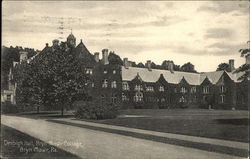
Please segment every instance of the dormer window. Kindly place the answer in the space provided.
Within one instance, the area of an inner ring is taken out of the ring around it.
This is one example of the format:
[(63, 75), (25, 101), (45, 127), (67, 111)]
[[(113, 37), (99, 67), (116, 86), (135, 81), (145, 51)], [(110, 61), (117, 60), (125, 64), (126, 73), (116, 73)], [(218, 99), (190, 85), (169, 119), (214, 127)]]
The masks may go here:
[(154, 88), (151, 86), (147, 86), (146, 89), (147, 92), (154, 92)]
[(209, 92), (209, 86), (204, 86), (203, 88), (203, 92), (204, 94), (208, 94)]
[(135, 86), (134, 90), (137, 91), (142, 91), (143, 90), (142, 85), (135, 85)]
[(220, 87), (220, 93), (225, 93), (225, 87), (226, 86), (222, 85)]
[(160, 92), (164, 92), (164, 87), (163, 86), (159, 86), (159, 90)]
[(187, 93), (187, 89), (185, 87), (181, 87), (181, 93)]
[(196, 93), (196, 87), (192, 87), (190, 91), (192, 93)]

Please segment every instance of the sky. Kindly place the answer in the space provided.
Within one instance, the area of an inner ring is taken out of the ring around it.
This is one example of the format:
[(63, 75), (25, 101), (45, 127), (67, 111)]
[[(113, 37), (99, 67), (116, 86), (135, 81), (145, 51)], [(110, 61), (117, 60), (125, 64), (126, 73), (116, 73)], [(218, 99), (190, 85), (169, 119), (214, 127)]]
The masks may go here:
[[(77, 40), (77, 45), (82, 40), (91, 53), (98, 52), (105, 48), (115, 52), (122, 58), (126, 57), (130, 60), (145, 63), (148, 59), (160, 65), (163, 60), (173, 60), (175, 64), (182, 65), (185, 63), (190, 62), (195, 65), (195, 69), (200, 72), (215, 71), (218, 65), (223, 62), (228, 62), (229, 59), (234, 59), (236, 68), (241, 65), (246, 61), (240, 55), (238, 50), (247, 47), (247, 41), (249, 41), (249, 1), (179, 1), (175, 2), (169, 1), (47, 1), (43, 2), (35, 1), (2, 1), (2, 44), (6, 46), (21, 46), (42, 50), (46, 43), (52, 44), (52, 40), (57, 39), (64, 41), (71, 31), (71, 29)], [(59, 29), (62, 25), (64, 29)]]

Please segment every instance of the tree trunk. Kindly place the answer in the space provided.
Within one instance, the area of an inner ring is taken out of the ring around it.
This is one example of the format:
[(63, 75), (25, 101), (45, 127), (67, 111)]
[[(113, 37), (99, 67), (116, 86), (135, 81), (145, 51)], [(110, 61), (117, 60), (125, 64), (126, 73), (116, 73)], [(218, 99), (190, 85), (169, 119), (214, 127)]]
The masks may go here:
[(40, 106), (37, 106), (37, 114), (39, 114), (40, 110)]
[(62, 105), (61, 112), (61, 116), (65, 115), (64, 114), (64, 107)]

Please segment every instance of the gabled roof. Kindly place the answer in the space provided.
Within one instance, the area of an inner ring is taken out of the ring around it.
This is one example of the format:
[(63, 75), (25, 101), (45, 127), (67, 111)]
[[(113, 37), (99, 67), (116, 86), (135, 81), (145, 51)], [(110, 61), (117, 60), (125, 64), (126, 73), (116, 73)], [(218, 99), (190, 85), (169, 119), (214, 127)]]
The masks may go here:
[[(199, 85), (207, 78), (212, 84), (216, 84), (219, 80), (225, 71), (219, 71), (200, 73), (193, 73), (185, 72), (175, 71), (172, 73), (168, 70), (152, 69), (151, 71), (146, 68), (129, 67), (127, 70), (123, 65), (122, 67), (122, 80), (125, 81), (129, 81), (133, 80), (136, 76), (138, 73), (140, 77), (141, 77), (143, 81), (148, 82), (157, 82), (161, 75), (162, 74), (165, 79), (168, 83), (175, 84), (179, 84), (179, 83), (183, 78), (191, 85)], [(231, 72), (226, 72), (231, 79), (236, 82), (241, 82), (237, 79), (244, 73), (240, 73), (234, 74)]]
[(176, 71), (172, 73), (168, 70), (165, 70), (153, 69), (150, 71), (146, 68), (129, 67), (129, 69), (126, 69), (123, 65), (122, 68), (122, 79), (125, 81), (131, 81), (138, 73), (144, 82), (156, 82), (159, 78), (161, 73), (168, 83), (178, 84), (184, 76), (186, 80), (190, 85), (199, 85), (199, 76), (201, 76), (197, 73), (193, 73), (183, 72)]
[(208, 72), (202, 73), (200, 75), (200, 83), (202, 83), (206, 77), (207, 77), (212, 84), (216, 84), (224, 72), (225, 71), (216, 71), (212, 72)]
[(241, 77), (244, 73), (244, 72), (235, 73), (231, 72), (226, 72), (231, 79), (235, 82), (240, 82), (243, 80), (238, 80), (240, 76)]

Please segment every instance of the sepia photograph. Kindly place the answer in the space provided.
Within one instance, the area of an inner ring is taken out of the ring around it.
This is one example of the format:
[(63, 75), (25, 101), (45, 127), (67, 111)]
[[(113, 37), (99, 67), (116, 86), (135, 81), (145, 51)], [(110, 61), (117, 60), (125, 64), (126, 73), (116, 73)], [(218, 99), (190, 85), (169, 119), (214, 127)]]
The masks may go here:
[(147, 1), (138, 0), (134, 1), (111, 1), (107, 0), (95, 1), (33, 1), (3, 0), (2, 4), (1, 51), (1, 135), (0, 158), (5, 159), (249, 159), (249, 155), (250, 63), (250, 2), (246, 0), (226, 1)]

